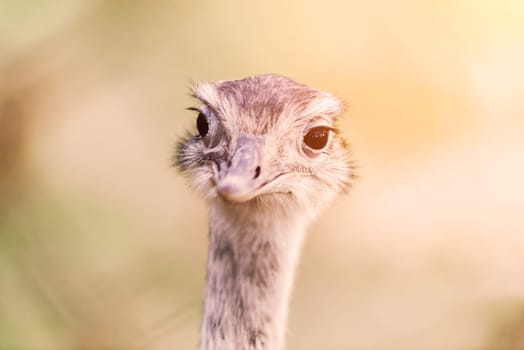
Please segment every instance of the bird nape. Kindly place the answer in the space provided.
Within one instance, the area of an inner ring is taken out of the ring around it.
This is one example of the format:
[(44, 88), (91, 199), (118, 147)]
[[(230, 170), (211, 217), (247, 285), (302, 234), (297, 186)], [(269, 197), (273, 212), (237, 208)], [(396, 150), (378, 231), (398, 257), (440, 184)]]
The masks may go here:
[(210, 208), (210, 241), (200, 346), (202, 350), (257, 349), (283, 349), (288, 305), (296, 265), (307, 227), (323, 208), (350, 186), (353, 174), (348, 150), (335, 125), (342, 110), (342, 103), (331, 94), (308, 87), (283, 76), (268, 74), (232, 81), (196, 82), (191, 91), (200, 104), (189, 109), (196, 111), (196, 130), (179, 143), (176, 156), (176, 165), (189, 180), (192, 187), (205, 198)]

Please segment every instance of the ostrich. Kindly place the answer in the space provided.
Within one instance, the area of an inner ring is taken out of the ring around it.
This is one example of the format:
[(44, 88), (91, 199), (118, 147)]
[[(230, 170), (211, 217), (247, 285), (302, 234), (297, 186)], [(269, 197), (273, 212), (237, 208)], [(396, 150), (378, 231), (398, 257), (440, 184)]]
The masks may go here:
[(345, 142), (339, 136), (335, 123), (342, 109), (341, 102), (331, 94), (308, 87), (283, 76), (266, 74), (233, 81), (197, 82), (192, 88), (192, 94), (202, 105), (188, 108), (196, 112), (196, 134), (189, 135), (178, 144), (176, 166), (188, 177), (193, 188), (205, 198), (209, 206), (210, 226), (210, 238), (200, 346), (200, 350), (229, 350), (238, 349), (277, 350), (283, 348), (288, 305), (295, 270), (306, 228), (324, 207), (332, 201), (336, 195), (349, 187), (352, 174), (351, 164)]

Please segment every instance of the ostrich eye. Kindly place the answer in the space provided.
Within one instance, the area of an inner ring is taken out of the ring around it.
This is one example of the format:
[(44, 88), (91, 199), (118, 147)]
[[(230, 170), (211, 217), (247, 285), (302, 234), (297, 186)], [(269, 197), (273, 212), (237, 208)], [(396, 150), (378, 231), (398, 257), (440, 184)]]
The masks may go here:
[(306, 145), (312, 149), (319, 150), (325, 147), (328, 141), (330, 129), (326, 127), (320, 126), (319, 127), (315, 127), (308, 131), (303, 140)]
[(203, 113), (199, 113), (196, 122), (198, 131), (201, 137), (202, 137), (206, 136), (209, 130), (209, 123), (208, 125), (207, 119)]

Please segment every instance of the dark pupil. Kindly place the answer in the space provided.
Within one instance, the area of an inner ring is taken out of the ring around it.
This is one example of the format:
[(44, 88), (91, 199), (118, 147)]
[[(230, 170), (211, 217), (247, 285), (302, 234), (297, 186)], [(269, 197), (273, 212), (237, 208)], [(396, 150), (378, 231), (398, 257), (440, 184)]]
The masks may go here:
[(197, 128), (200, 135), (201, 136), (203, 137), (207, 135), (209, 128), (209, 126), (206, 118), (203, 113), (199, 113), (198, 117), (197, 118)]
[(321, 149), (325, 147), (328, 141), (329, 129), (322, 127), (315, 127), (310, 130), (304, 137), (304, 143), (311, 148), (317, 150)]

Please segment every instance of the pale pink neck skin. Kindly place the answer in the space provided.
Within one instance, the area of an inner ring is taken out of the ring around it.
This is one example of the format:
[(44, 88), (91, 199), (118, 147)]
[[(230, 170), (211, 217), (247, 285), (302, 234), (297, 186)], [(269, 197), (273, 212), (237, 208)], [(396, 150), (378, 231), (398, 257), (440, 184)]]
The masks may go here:
[(271, 216), (263, 213), (248, 215), (236, 212), (234, 206), (226, 205), (211, 206), (210, 214), (211, 226), (204, 309), (200, 350), (229, 350), (242, 349), (279, 350), (283, 348), (288, 304), (292, 287), (295, 269), (308, 221), (302, 216), (286, 217), (277, 213)]

